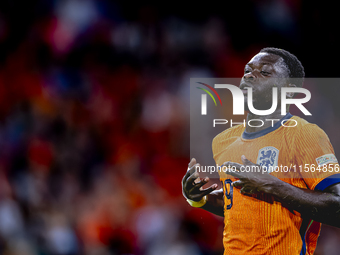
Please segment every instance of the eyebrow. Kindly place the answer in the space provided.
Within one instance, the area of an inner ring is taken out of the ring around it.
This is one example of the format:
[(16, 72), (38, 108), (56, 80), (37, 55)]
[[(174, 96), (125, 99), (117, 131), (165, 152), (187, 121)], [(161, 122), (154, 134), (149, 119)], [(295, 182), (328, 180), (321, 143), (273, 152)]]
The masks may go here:
[[(263, 62), (259, 64), (263, 65), (261, 66), (266, 65), (273, 65), (273, 63)], [(248, 66), (249, 66), (249, 64), (248, 62), (245, 66), (245, 67)]]

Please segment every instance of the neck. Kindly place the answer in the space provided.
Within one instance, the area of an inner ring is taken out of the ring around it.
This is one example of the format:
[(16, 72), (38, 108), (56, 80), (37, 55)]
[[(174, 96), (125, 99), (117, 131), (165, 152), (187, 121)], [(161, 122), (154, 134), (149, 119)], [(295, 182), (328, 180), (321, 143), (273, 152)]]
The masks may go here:
[[(269, 127), (271, 127), (283, 117), (281, 114), (281, 109), (277, 109), (276, 111), (269, 115), (262, 116), (256, 115), (252, 113), (248, 113), (247, 116), (247, 122), (245, 131), (249, 133), (256, 132), (263, 130)], [(263, 126), (259, 127), (253, 127), (259, 125), (259, 122), (261, 121), (251, 121), (252, 120), (262, 120), (264, 124)], [(250, 126), (248, 125), (249, 121), (250, 121), (252, 126)], [(288, 114), (289, 110), (287, 107), (287, 112)]]

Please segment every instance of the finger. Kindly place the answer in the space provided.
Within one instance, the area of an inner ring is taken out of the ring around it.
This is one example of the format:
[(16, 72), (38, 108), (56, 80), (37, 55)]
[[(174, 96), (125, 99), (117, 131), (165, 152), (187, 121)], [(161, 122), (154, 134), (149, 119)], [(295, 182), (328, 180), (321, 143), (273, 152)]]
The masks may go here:
[(209, 178), (207, 177), (204, 178), (204, 179), (196, 183), (195, 182), (193, 186), (190, 190), (189, 193), (193, 193), (194, 190), (198, 190), (207, 183), (209, 182)]
[(215, 190), (218, 186), (217, 184), (213, 184), (213, 185), (206, 189), (202, 190), (202, 193), (200, 193), (204, 196), (210, 193)]
[(253, 194), (253, 193), (252, 189), (246, 187), (242, 187), (240, 191), (241, 194)]
[(183, 184), (186, 180), (186, 179), (196, 171), (196, 168), (200, 166), (201, 165), (197, 163), (198, 164), (193, 165), (192, 167), (188, 169), (185, 175), (182, 180)]
[(189, 169), (196, 164), (196, 159), (194, 158), (192, 158), (188, 166), (188, 170)]
[(194, 181), (199, 177), (199, 173), (196, 171), (188, 177), (186, 183), (192, 185), (194, 185)]
[[(187, 196), (187, 194), (191, 192), (190, 191), (192, 187), (194, 184), (195, 178), (196, 180), (199, 176), (198, 172), (194, 170), (196, 165), (200, 166), (197, 164), (190, 169), (189, 169), (185, 175), (182, 180), (182, 187), (183, 195), (184, 193), (186, 198)], [(191, 173), (193, 170), (194, 172), (191, 175)]]
[(226, 162), (221, 166), (224, 166), (228, 168), (232, 168), (239, 171), (242, 169), (240, 168), (244, 165), (238, 163), (232, 162)]
[(182, 185), (184, 185), (184, 184), (189, 176), (190, 176), (190, 172), (189, 169), (183, 177), (182, 180)]
[(203, 178), (205, 179), (199, 181), (199, 182), (195, 184), (195, 188), (200, 188), (205, 185), (205, 184), (209, 182), (210, 179), (207, 177)]
[(225, 174), (226, 173), (240, 179), (245, 178), (246, 178), (245, 173), (244, 173), (237, 171), (236, 171), (231, 168), (228, 168), (225, 170)]
[(244, 154), (243, 156), (242, 154), (241, 159), (244, 165), (255, 165), (255, 164), (246, 158)]
[(236, 181), (232, 182), (232, 186), (236, 188), (242, 188), (244, 184), (241, 180)]

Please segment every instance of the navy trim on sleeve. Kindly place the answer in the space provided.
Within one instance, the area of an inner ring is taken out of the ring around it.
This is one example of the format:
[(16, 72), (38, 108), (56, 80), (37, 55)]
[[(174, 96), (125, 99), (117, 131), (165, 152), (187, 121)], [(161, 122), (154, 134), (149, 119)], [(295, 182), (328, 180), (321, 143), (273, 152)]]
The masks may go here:
[(329, 187), (330, 186), (337, 183), (340, 183), (340, 172), (339, 174), (335, 174), (328, 177), (324, 179), (316, 185), (315, 189), (313, 190), (318, 190), (322, 191)]

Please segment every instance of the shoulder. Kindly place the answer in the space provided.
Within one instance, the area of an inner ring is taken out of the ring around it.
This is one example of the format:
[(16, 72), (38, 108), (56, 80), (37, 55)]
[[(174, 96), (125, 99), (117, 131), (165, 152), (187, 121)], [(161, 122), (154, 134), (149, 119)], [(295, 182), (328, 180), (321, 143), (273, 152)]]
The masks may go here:
[(285, 122), (285, 126), (293, 127), (290, 129), (293, 131), (299, 131), (303, 128), (309, 125), (313, 125), (306, 120), (300, 117), (293, 115), (295, 116), (293, 116)]
[(297, 137), (298, 137), (298, 140), (305, 140), (305, 139), (309, 140), (313, 140), (328, 139), (328, 137), (326, 133), (317, 125), (312, 123), (310, 123), (304, 119), (301, 118), (296, 116), (294, 116), (290, 119), (297, 121), (289, 125), (297, 125), (293, 128), (290, 128), (290, 131), (295, 134), (292, 134)]
[(300, 133), (301, 131), (308, 130), (323, 130), (315, 124), (311, 123), (304, 119), (294, 115), (284, 123), (284, 126), (289, 127), (288, 129), (293, 133)]
[(313, 123), (308, 122), (308, 121), (297, 116), (294, 116), (291, 118), (296, 120), (298, 124), (298, 129), (296, 129), (300, 132), (311, 132), (324, 133), (324, 131), (317, 125)]

